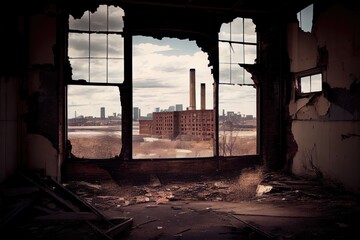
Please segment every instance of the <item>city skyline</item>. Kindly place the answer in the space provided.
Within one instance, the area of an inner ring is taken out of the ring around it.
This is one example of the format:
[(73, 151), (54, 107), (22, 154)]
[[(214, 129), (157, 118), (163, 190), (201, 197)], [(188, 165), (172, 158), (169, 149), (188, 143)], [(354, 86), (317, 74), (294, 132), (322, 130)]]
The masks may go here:
[[(107, 114), (106, 111), (106, 107), (100, 107), (99, 115), (81, 115), (83, 114), (78, 115), (76, 110), (73, 117), (68, 117), (68, 119), (79, 118), (102, 118), (117, 117), (121, 116), (121, 113), (117, 112), (112, 112), (111, 114)], [(171, 105), (166, 109), (162, 109), (158, 107), (155, 107), (155, 108), (150, 114), (157, 112), (162, 112), (181, 111), (185, 111), (189, 109), (184, 109), (182, 108), (182, 104), (174, 104), (176, 105)], [(222, 109), (223, 110), (219, 110), (219, 116), (228, 116), (233, 114), (242, 116), (243, 117), (249, 116), (256, 117), (253, 115), (239, 112), (235, 112), (230, 110)], [(138, 112), (138, 117), (144, 118), (149, 117), (149, 113), (145, 114), (147, 115), (142, 115), (141, 112), (141, 108), (135, 106), (134, 108), (133, 106), (133, 118), (136, 118), (135, 114), (135, 110), (139, 111)], [(178, 108), (181, 107), (181, 109)]]

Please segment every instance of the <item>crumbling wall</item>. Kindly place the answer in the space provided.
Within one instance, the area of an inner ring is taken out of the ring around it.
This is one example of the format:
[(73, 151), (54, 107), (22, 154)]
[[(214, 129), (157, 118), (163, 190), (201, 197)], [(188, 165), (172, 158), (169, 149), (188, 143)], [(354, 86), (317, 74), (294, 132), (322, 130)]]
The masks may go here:
[(295, 22), (288, 25), (288, 50), (291, 63), (291, 71), (295, 73), (318, 67), (325, 67), (322, 91), (301, 96), (296, 93), (295, 79), (293, 79), (292, 97), (289, 106), (289, 112), (292, 119), (291, 129), (298, 147), (297, 151), (293, 159), (292, 170), (295, 174), (304, 175), (310, 175), (335, 181), (342, 184), (346, 187), (356, 191), (360, 191), (360, 161), (360, 66), (360, 17), (359, 10), (348, 5), (338, 3), (330, 6), (314, 6), (315, 11), (312, 32), (308, 33), (302, 31)]
[(21, 20), (16, 17), (9, 17), (5, 14), (1, 14), (0, 19), (0, 50), (1, 54), (0, 63), (0, 182), (1, 182), (14, 173), (20, 161), (20, 157), (19, 150), (22, 146), (19, 142), (20, 138), (18, 135), (19, 123), (19, 110), (18, 112), (20, 93), (19, 88), (23, 76), (22, 72), (24, 61), (22, 54), (23, 46), (23, 30)]
[(44, 12), (39, 13), (27, 16), (26, 27), (26, 37), (27, 45), (26, 54), (28, 57), (23, 87), (24, 93), (22, 98), (23, 102), (22, 118), (23, 122), (22, 137), (22, 142), (24, 150), (22, 158), (26, 167), (43, 170), (46, 175), (57, 178), (59, 174), (59, 114), (59, 76), (55, 62), (57, 31), (57, 20), (56, 15), (53, 9), (44, 9)]

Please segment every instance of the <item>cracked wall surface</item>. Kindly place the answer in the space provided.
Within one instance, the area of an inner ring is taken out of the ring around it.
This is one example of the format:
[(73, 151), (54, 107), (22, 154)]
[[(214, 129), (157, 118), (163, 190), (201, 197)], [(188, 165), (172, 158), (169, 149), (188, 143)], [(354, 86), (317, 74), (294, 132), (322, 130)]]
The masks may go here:
[(360, 170), (360, 147), (360, 90), (360, 40), (360, 23), (359, 10), (346, 4), (335, 4), (331, 6), (320, 5), (318, 13), (314, 19), (312, 33), (304, 33), (292, 22), (288, 27), (288, 50), (291, 63), (291, 69), (294, 73), (325, 66), (322, 87), (322, 91), (303, 95), (296, 93), (296, 79), (293, 79), (292, 97), (289, 106), (289, 112), (292, 119), (291, 129), (298, 146), (298, 150), (293, 160), (292, 171), (297, 174), (304, 175), (310, 175), (320, 178), (327, 178), (338, 182), (355, 191), (360, 191), (360, 179), (358, 174)]

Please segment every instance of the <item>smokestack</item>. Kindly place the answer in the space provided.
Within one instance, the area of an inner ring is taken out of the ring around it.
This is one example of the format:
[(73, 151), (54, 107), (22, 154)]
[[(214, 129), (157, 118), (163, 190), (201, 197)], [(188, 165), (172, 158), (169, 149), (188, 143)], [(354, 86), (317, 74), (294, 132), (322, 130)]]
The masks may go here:
[(206, 101), (205, 94), (205, 83), (201, 83), (201, 110), (205, 110), (206, 108), (206, 103), (205, 99)]
[(189, 110), (196, 110), (196, 99), (195, 82), (195, 69), (191, 68), (193, 69), (190, 69), (190, 103)]

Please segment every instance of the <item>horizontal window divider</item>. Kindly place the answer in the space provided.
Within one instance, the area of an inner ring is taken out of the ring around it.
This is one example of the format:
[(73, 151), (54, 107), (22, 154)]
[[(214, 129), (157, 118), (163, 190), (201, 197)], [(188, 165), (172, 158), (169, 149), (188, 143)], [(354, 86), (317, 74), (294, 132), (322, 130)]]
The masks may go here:
[(122, 57), (69, 57), (69, 59), (81, 59), (85, 60), (92, 59), (102, 59), (107, 60), (105, 59), (113, 60), (111, 59), (118, 60), (124, 60), (124, 58)]
[(89, 82), (83, 79), (80, 79), (76, 80), (70, 80), (68, 83), (68, 85), (76, 85), (93, 86), (117, 86), (119, 87), (123, 85), (123, 83), (109, 83), (93, 82)]
[(108, 30), (101, 31), (87, 30), (83, 30), (69, 29), (69, 33), (75, 33), (92, 34), (110, 34), (123, 35), (123, 32), (121, 31), (106, 31)]
[(242, 42), (238, 41), (226, 40), (219, 40), (219, 42), (222, 42), (233, 43), (247, 45), (252, 45), (256, 46), (257, 44), (256, 42), (252, 43), (254, 42)]

